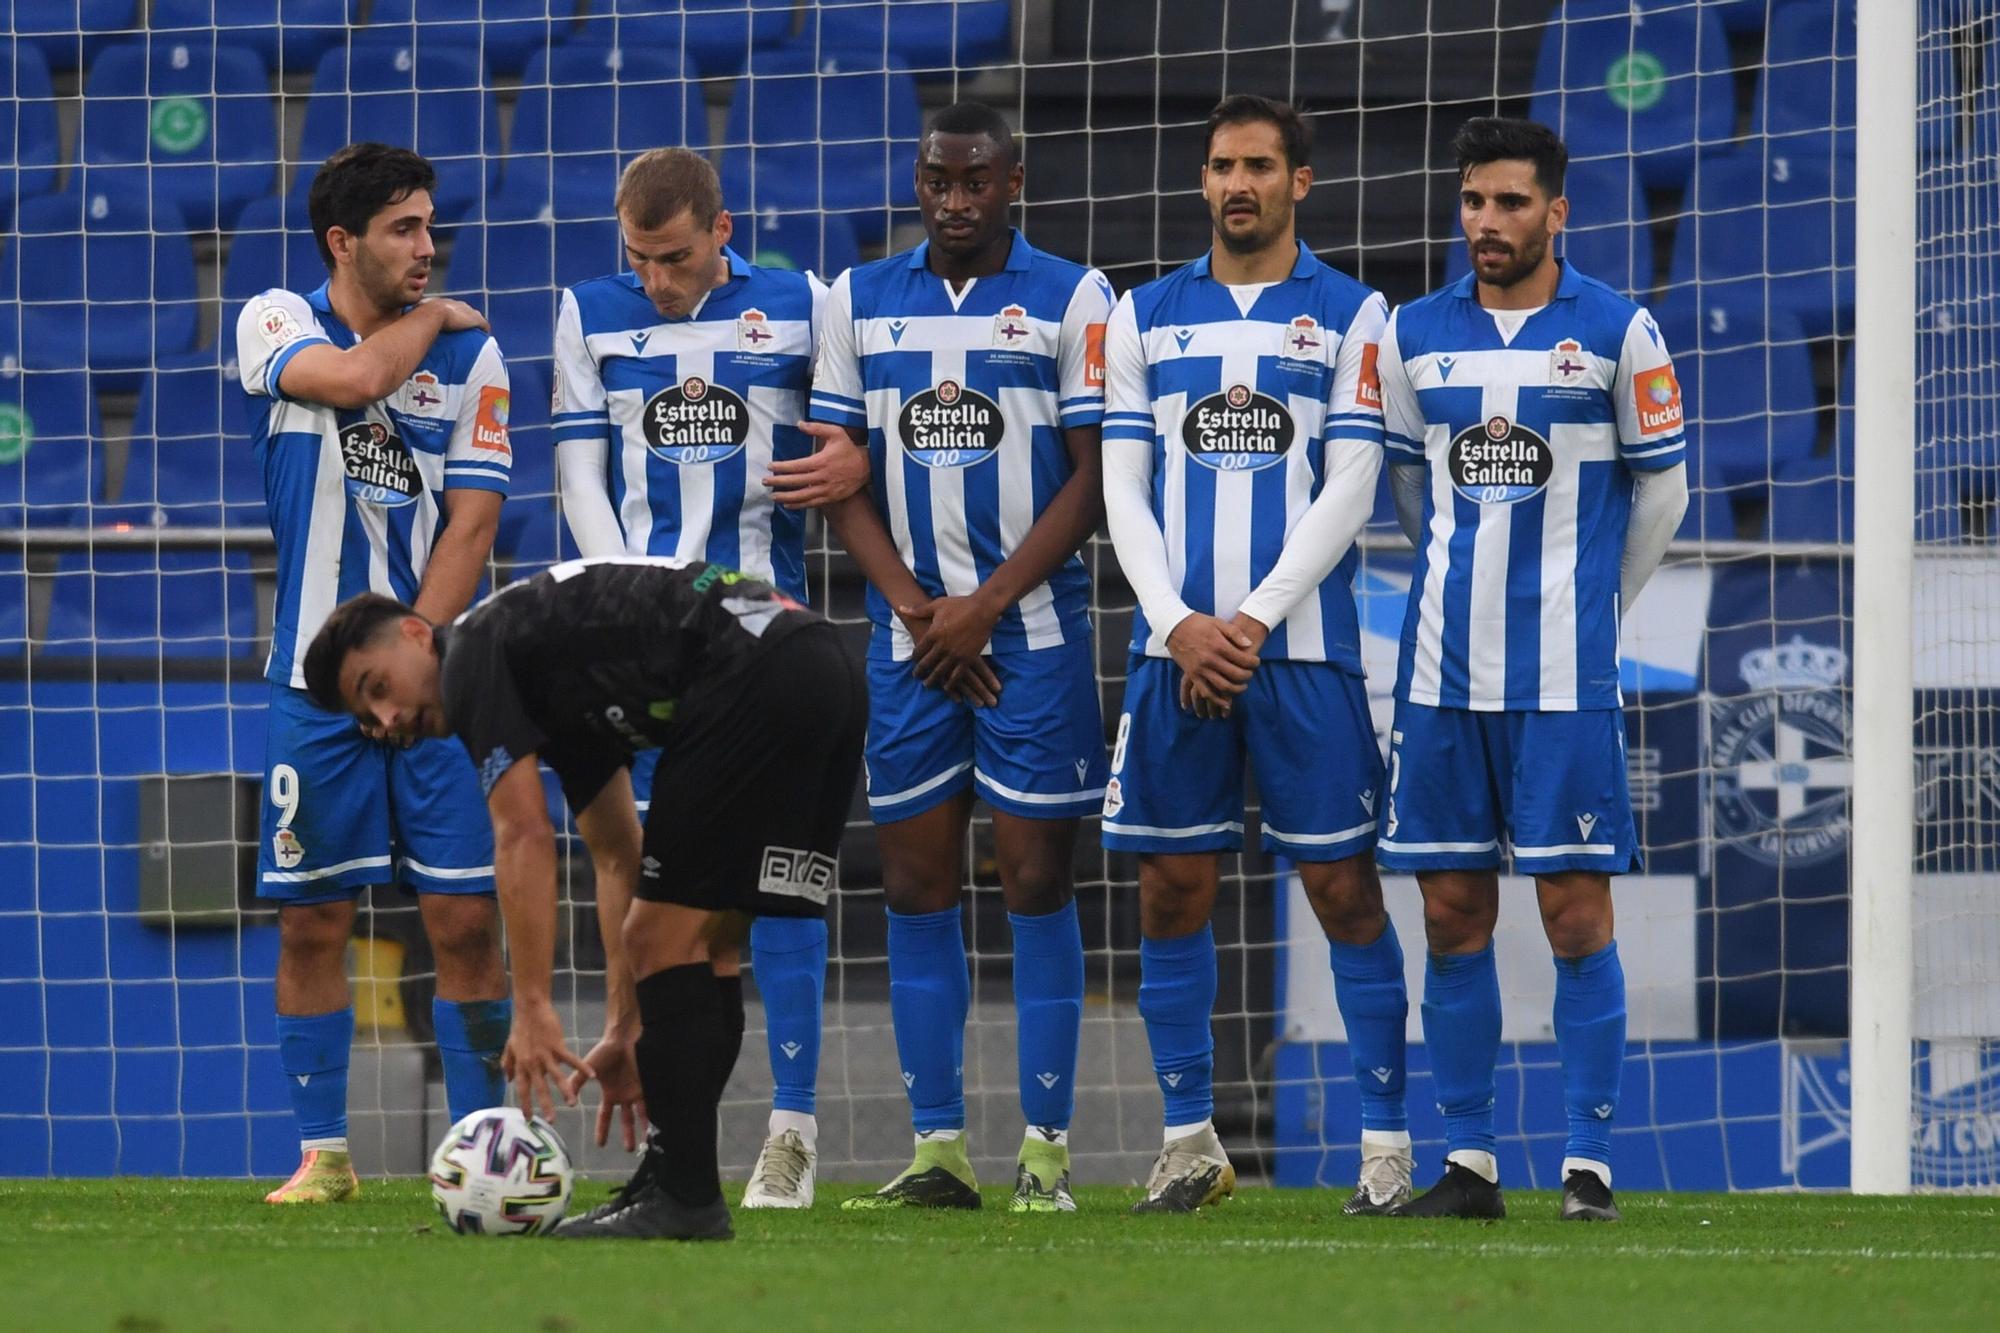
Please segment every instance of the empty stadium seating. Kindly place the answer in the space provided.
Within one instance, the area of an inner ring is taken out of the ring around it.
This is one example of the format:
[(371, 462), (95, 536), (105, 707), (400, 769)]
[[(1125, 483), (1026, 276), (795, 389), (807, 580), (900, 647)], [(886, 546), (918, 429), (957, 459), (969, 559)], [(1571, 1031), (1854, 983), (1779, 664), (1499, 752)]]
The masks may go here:
[(742, 73), (752, 52), (781, 42), (791, 34), (794, 23), (793, 0), (592, 0), (592, 12), (581, 24), (579, 35), (595, 42), (626, 46), (645, 46), (662, 52), (680, 52), (687, 67), (707, 77)]
[(154, 33), (214, 32), (217, 42), (255, 52), (267, 72), (310, 72), (324, 52), (343, 39), (360, 12), (360, 0), (152, 0), (149, 26)]
[(505, 181), (487, 216), (513, 219), (538, 217), (553, 202), (557, 217), (609, 216), (619, 170), (636, 153), (658, 146), (706, 147), (707, 113), (699, 84), (683, 78), (679, 53), (629, 43), (618, 46), (585, 41), (537, 54), (530, 62), (515, 109)]
[(567, 40), (576, 27), (577, 0), (374, 0), (370, 15), (370, 32), (396, 33), (402, 41), (447, 42), (478, 51), (487, 70), (496, 75), (519, 76), (534, 54)]
[(1684, 293), (1675, 292), (1661, 308), (1659, 322), (1681, 386), (1691, 449), (1730, 486), (1757, 486), (1785, 464), (1812, 453), (1817, 437), (1817, 406), (1810, 353), (1797, 324), (1782, 313), (1766, 316), (1761, 307), (1695, 307)]
[(497, 222), (456, 229), (444, 278), (444, 291), (478, 302), (484, 292), (484, 310), (508, 364), (550, 357), (558, 289), (621, 269), (621, 247), (617, 223), (605, 218), (555, 223), (539, 220)]
[(948, 77), (956, 70), (970, 69), (1002, 59), (1008, 45), (1012, 7), (1004, 0), (822, 0), (807, 10), (807, 23), (798, 44), (823, 53), (836, 52), (857, 57), (872, 54), (899, 59), (916, 77)]
[(149, 188), (154, 199), (176, 205), (186, 225), (194, 229), (229, 228), (245, 204), (272, 189), (278, 160), (275, 108), (268, 93), (268, 79), (258, 57), (248, 50), (216, 44), (206, 35), (174, 34), (107, 47), (93, 62), (86, 85), (80, 121), (84, 191), (141, 197)]
[(311, 232), (303, 195), (295, 191), (290, 196), (260, 199), (247, 206), (238, 219), (221, 275), (223, 338), (231, 339), (238, 305), (258, 293), (274, 287), (307, 293), (327, 280), (327, 271)]
[(247, 554), (204, 551), (99, 550), (62, 555), (53, 581), (44, 651), (57, 655), (211, 657), (245, 654), (255, 645), (255, 594)]
[(27, 370), (10, 358), (0, 373), (0, 527), (65, 526), (83, 521), (104, 480), (103, 431), (88, 376), (80, 371)]
[(116, 34), (132, 35), (139, 27), (137, 0), (0, 0), (0, 30), (39, 47), (53, 71), (68, 71), (83, 68)]
[(1629, 152), (1646, 186), (1677, 189), (1692, 169), (1698, 146), (1728, 141), (1735, 125), (1727, 39), (1715, 14), (1679, 0), (1569, 0), (1545, 30), (1534, 77), (1530, 116), (1559, 130), (1575, 157), (1597, 157)]
[(497, 103), (484, 81), (476, 52), (464, 47), (423, 42), (412, 44), (385, 34), (361, 34), (347, 50), (337, 47), (324, 54), (316, 68), (299, 150), (302, 178), (340, 147), (356, 140), (373, 139), (413, 147), (431, 160), (439, 178), (433, 201), (440, 221), (456, 220), (478, 211), (497, 181), (502, 150)]
[(62, 369), (86, 367), (105, 376), (106, 387), (135, 389), (141, 372), (164, 357), (193, 348), (198, 326), (196, 273), (193, 253), (178, 211), (168, 203), (68, 192), (61, 195), (24, 201), (19, 210), (18, 262), (23, 362), (29, 366)]
[(125, 472), (117, 503), (107, 507), (111, 519), (137, 524), (263, 527), (267, 521), (262, 473), (247, 433), (246, 408), (233, 361), (220, 365), (212, 352), (169, 361), (148, 377), (138, 399)]
[(841, 214), (783, 213), (771, 209), (760, 212), (743, 211), (734, 214), (735, 233), (731, 247), (755, 262), (768, 267), (811, 270), (828, 282), (859, 261), (858, 249), (849, 220)]
[(880, 244), (889, 232), (889, 208), (912, 206), (912, 161), (922, 122), (914, 84), (899, 60), (889, 60), (887, 69), (859, 69), (840, 56), (787, 47), (754, 54), (749, 78), (731, 104), (722, 169), (725, 197), (742, 210), (815, 210), (847, 214), (863, 244)]
[(0, 35), (0, 231), (11, 227), (16, 199), (48, 193), (57, 182), (59, 144), (57, 120), (46, 59), (38, 46)]

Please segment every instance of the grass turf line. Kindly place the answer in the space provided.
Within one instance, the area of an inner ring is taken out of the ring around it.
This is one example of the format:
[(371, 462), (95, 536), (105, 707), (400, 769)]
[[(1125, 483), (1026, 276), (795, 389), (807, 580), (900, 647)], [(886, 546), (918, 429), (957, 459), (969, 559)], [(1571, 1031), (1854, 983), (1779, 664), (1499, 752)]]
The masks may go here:
[[(0, 1277), (8, 1292), (0, 1326), (127, 1333), (250, 1330), (618, 1330), (676, 1325), (721, 1329), (1145, 1327), (1163, 1333), (1227, 1322), (1237, 1330), (1398, 1326), (1444, 1319), (1475, 1328), (1763, 1328), (1820, 1319), (1829, 1328), (1991, 1328), (2000, 1306), (2000, 1202), (1989, 1198), (1854, 1199), (1842, 1196), (1631, 1195), (1620, 1199), (1627, 1220), (1613, 1227), (1557, 1223), (1553, 1193), (1509, 1192), (1509, 1220), (1490, 1224), (1340, 1218), (1341, 1192), (1255, 1189), (1194, 1217), (1127, 1217), (1134, 1190), (1081, 1188), (1077, 1216), (1010, 1216), (1006, 1188), (988, 1188), (981, 1214), (841, 1213), (836, 1203), (862, 1186), (824, 1185), (810, 1214), (736, 1211), (734, 1244), (591, 1243), (456, 1237), (437, 1220), (424, 1181), (368, 1181), (358, 1202), (329, 1208), (269, 1208), (254, 1182), (122, 1180), (0, 1182)], [(607, 1186), (580, 1184), (577, 1207), (598, 1202)]]

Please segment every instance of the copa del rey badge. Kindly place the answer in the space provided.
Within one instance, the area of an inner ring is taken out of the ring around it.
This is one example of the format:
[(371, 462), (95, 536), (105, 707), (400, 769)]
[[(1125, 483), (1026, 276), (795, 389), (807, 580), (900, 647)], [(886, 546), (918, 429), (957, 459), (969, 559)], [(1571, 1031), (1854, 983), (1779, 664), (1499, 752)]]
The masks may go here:
[(1032, 328), (1028, 322), (1026, 309), (1019, 305), (1008, 305), (995, 318), (993, 337), (993, 346), (1000, 348), (1016, 348), (1025, 344), (1032, 336)]
[(1583, 349), (1579, 341), (1573, 338), (1565, 338), (1557, 343), (1550, 353), (1550, 379), (1553, 384), (1569, 386), (1580, 384), (1589, 367), (1583, 356)]
[(741, 313), (736, 321), (737, 344), (738, 350), (755, 352), (768, 351), (777, 338), (765, 313), (755, 308), (748, 308)]
[(1283, 331), (1280, 355), (1293, 360), (1321, 360), (1324, 343), (1324, 332), (1316, 320), (1310, 315), (1303, 314), (1292, 319)]

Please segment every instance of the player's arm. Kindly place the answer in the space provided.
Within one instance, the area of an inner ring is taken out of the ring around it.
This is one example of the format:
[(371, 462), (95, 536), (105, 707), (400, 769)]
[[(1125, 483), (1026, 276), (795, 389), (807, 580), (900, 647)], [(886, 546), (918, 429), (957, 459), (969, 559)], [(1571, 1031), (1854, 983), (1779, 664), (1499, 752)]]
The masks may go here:
[(926, 684), (942, 686), (975, 668), (1000, 617), (1030, 591), (1046, 582), (1091, 536), (1103, 520), (1102, 425), (1104, 406), (1104, 336), (1112, 303), (1109, 282), (1093, 269), (1078, 282), (1066, 309), (1058, 344), (1058, 417), (1073, 472), (1032, 525), (1014, 552), (969, 595), (938, 598), (915, 610), (930, 617), (930, 627), (916, 644), (915, 675)]
[(1683, 417), (1680, 391), (1667, 349), (1651, 316), (1641, 309), (1627, 327), (1614, 389), (1621, 456), (1635, 479), (1620, 569), (1621, 611), (1632, 606), (1664, 556), (1688, 504)]
[[(586, 808), (576, 813), (576, 821), (592, 862), (601, 938), (606, 956), (606, 1003), (603, 1035), (583, 1059), (598, 1080), (602, 1098), (595, 1124), (595, 1140), (600, 1146), (606, 1142), (615, 1107), (626, 1151), (635, 1151), (645, 1120), (644, 1095), (638, 1079), (634, 1048), (641, 1026), (634, 981), (622, 939), (623, 926), (636, 892), (644, 837), (636, 813), (628, 768), (620, 766)], [(584, 1071), (571, 1073), (567, 1090), (575, 1097), (586, 1080)]]
[(275, 384), (285, 397), (345, 409), (363, 408), (390, 395), (415, 372), (438, 335), (448, 331), (487, 328), (485, 317), (473, 307), (451, 298), (427, 298), (376, 332), (344, 350), (325, 342), (304, 348), (286, 362)]
[(590, 1075), (589, 1067), (568, 1050), (552, 997), (556, 916), (556, 844), (535, 754), (519, 756), (491, 786), (487, 796), (494, 834), (496, 887), (505, 928), (514, 1002), (512, 1026), (502, 1059), (504, 1075), (513, 1083), (521, 1108), (532, 1113), (538, 1101), (546, 1114), (553, 1117), (557, 1092), (566, 1104), (576, 1104), (563, 1065)]
[(418, 614), (436, 623), (448, 623), (468, 606), (488, 563), (510, 477), (512, 457), (507, 424), (510, 411), (510, 384), (497, 344), (487, 338), (460, 390), (459, 416), (446, 451), (444, 503), (445, 525), (432, 547), (414, 605)]
[(1103, 431), (1104, 503), (1107, 523), (1119, 564), (1154, 630), (1165, 630), (1168, 651), (1182, 671), (1181, 704), (1205, 715), (1227, 713), (1230, 699), (1246, 687), (1257, 660), (1248, 638), (1215, 617), (1193, 612), (1181, 598), (1171, 573), (1164, 533), (1152, 509), (1152, 457), (1156, 430), (1142, 345), (1131, 295), (1127, 293), (1114, 308), (1105, 335), (1106, 410)]
[(1379, 344), (1388, 311), (1380, 294), (1371, 296), (1349, 325), (1339, 347), (1326, 415), (1325, 476), (1320, 493), (1293, 529), (1272, 569), (1240, 606), (1233, 624), (1261, 647), (1268, 633), (1308, 596), (1316, 591), (1346, 554), (1371, 513), (1382, 456), (1382, 420), (1378, 366)]
[(1419, 401), (1408, 377), (1398, 325), (1399, 311), (1391, 315), (1384, 330), (1377, 361), (1383, 419), (1382, 445), (1390, 470), (1390, 490), (1398, 524), (1414, 548), (1421, 542), (1423, 501), (1426, 478), (1425, 455), (1425, 426)]
[[(800, 422), (798, 427), (816, 441), (814, 452), (804, 458), (773, 461), (763, 483), (782, 506), (791, 509), (826, 507), (847, 499), (867, 484), (871, 471), (865, 436), (830, 424), (850, 418), (863, 410), (861, 381), (848, 278), (844, 273), (829, 290), (808, 273), (813, 299), (814, 378), (813, 385), (814, 415), (828, 419)], [(831, 413), (819, 410), (823, 401), (834, 409)]]
[(589, 352), (582, 330), (577, 300), (573, 288), (563, 293), (554, 340), (555, 388), (551, 422), (556, 458), (557, 483), (563, 517), (583, 556), (594, 558), (626, 554), (624, 535), (611, 496), (609, 484), (612, 453), (612, 429), (599, 366)]

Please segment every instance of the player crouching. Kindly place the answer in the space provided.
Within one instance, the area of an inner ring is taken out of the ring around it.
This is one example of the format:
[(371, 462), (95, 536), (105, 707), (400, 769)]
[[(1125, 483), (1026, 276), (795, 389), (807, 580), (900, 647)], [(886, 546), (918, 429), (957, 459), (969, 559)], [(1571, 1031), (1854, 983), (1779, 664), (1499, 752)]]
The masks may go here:
[[(646, 1119), (655, 1127), (640, 1167), (614, 1200), (562, 1224), (558, 1238), (728, 1239), (733, 1233), (717, 1169), (717, 1109), (745, 1029), (738, 953), (752, 916), (819, 917), (835, 881), (838, 846), (858, 775), (867, 708), (861, 671), (827, 621), (762, 582), (721, 566), (660, 557), (574, 561), (505, 588), (448, 626), (433, 625), (393, 598), (367, 593), (344, 604), (328, 619), (306, 658), (307, 687), (320, 706), (355, 714), (365, 728), (399, 740), (454, 733), (464, 741), (485, 788), (496, 840), (495, 867), (511, 962), (516, 1009), (502, 1064), (525, 1109), (553, 1113), (557, 1093), (570, 1105), (589, 1078), (603, 1090), (595, 1137), (604, 1143), (616, 1107), (628, 1151)], [(583, 1059), (570, 1052), (551, 998), (556, 906), (556, 846), (536, 760), (555, 771), (594, 865), (607, 977), (605, 1034)], [(660, 747), (644, 830), (635, 811), (628, 769), (634, 752)]]

